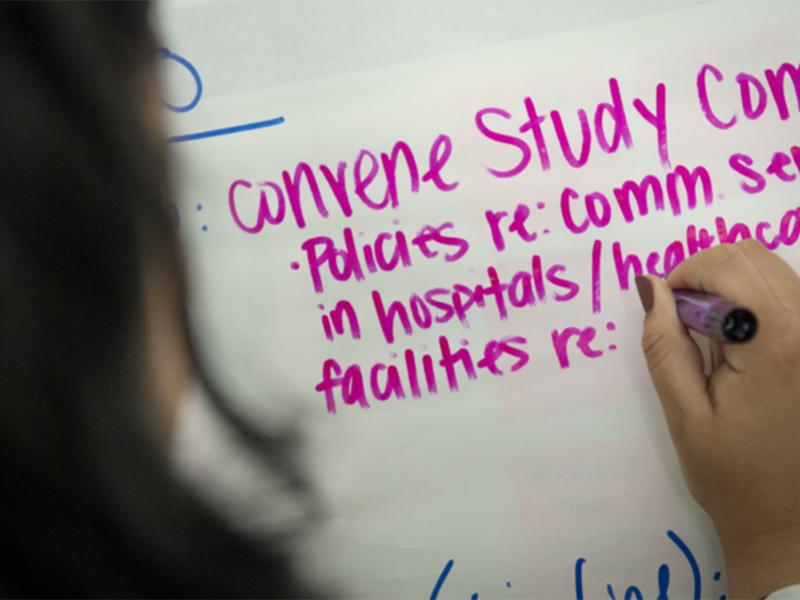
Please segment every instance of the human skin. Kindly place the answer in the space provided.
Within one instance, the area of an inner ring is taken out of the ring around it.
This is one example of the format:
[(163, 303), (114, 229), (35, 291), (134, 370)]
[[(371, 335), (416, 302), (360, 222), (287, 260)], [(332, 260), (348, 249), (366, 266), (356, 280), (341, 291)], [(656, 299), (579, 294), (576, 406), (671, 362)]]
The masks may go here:
[[(661, 402), (688, 488), (713, 521), (724, 550), (731, 598), (761, 598), (780, 588), (800, 582), (800, 280), (789, 265), (754, 240), (722, 245), (700, 252), (682, 263), (664, 280), (650, 276), (636, 280), (646, 313), (642, 343), (650, 374)], [(712, 372), (706, 377), (700, 350), (678, 319), (672, 289), (687, 288), (717, 295), (751, 309), (758, 317), (758, 332), (751, 342), (727, 345), (714, 347)]]
[(181, 326), (181, 317), (173, 282), (164, 268), (159, 265), (156, 258), (151, 258), (150, 266), (145, 273), (144, 292), (145, 350), (147, 354), (147, 369), (151, 402), (146, 408), (147, 412), (151, 416), (152, 428), (161, 447), (168, 448), (173, 436), (181, 397), (188, 382), (190, 370), (189, 351)]
[[(142, 286), (143, 293), (145, 354), (147, 380), (145, 387), (149, 392), (149, 402), (145, 409), (151, 417), (152, 427), (159, 443), (163, 448), (168, 448), (174, 433), (181, 398), (189, 382), (191, 370), (188, 345), (182, 325), (182, 314), (174, 275), (165, 267), (163, 258), (154, 252), (146, 252), (143, 261), (145, 265)], [(147, 63), (133, 80), (134, 92), (140, 100), (141, 125), (158, 151), (163, 154), (163, 160), (167, 161), (165, 110), (161, 98), (161, 86), (155, 64)]]

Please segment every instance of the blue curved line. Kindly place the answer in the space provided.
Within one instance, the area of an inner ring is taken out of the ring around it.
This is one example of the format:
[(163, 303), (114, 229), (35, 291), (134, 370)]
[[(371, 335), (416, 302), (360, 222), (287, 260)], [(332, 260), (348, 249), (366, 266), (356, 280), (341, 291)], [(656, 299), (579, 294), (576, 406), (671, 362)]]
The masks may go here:
[(641, 591), (638, 587), (631, 585), (626, 591), (624, 596), (624, 600), (630, 600), (634, 598), (637, 600), (643, 600), (643, 595)]
[(583, 587), (583, 578), (582, 574), (583, 564), (586, 563), (586, 558), (581, 557), (576, 560), (574, 568), (574, 574), (575, 592), (576, 600), (584, 600)]
[(430, 600), (437, 600), (440, 591), (448, 575), (454, 564), (454, 560), (450, 559), (446, 564), (437, 581), (431, 593)]
[(170, 143), (176, 143), (221, 136), (279, 125), (285, 122), (283, 115), (275, 118), (262, 121), (248, 123), (222, 128), (170, 137), (166, 140)]
[(670, 574), (668, 566), (666, 564), (662, 564), (659, 568), (658, 573), (658, 582), (659, 594), (656, 600), (668, 600), (668, 591), (670, 579)]
[(694, 580), (694, 600), (700, 600), (701, 594), (701, 576), (698, 564), (693, 554), (686, 544), (682, 541), (680, 537), (672, 531), (668, 529), (667, 535), (683, 553), (692, 571)]
[(194, 79), (196, 87), (196, 92), (194, 98), (187, 104), (183, 106), (177, 106), (169, 103), (162, 99), (162, 101), (167, 108), (175, 112), (183, 113), (191, 111), (197, 105), (201, 98), (203, 90), (202, 80), (197, 70), (188, 60), (164, 47), (160, 47), (159, 51), (162, 59), (166, 59), (173, 60), (188, 70)]

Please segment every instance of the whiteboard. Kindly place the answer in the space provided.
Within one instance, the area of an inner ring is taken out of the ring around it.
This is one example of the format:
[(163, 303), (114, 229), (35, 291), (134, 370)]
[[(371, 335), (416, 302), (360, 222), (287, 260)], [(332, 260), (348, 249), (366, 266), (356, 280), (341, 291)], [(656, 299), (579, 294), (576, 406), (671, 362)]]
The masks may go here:
[[(658, 597), (719, 597), (725, 593), (724, 563), (711, 525), (687, 493), (639, 349), (642, 314), (631, 285), (635, 261), (658, 273), (703, 244), (703, 236), (729, 237), (737, 222), (749, 226), (796, 266), (797, 183), (764, 175), (775, 153), (785, 153), (790, 174), (800, 109), (788, 78), (781, 107), (764, 71), (797, 64), (797, 6), (727, 3), (679, 8), (587, 5), (548, 6), (554, 24), (550, 34), (524, 3), (500, 3), (495, 19), (449, 3), (384, 3), (379, 10), (357, 3), (235, 4), (197, 3), (163, 9), (169, 101), (177, 108), (170, 125), (180, 175), (179, 226), (190, 252), (195, 317), (206, 345), (214, 350), (224, 382), (243, 395), (242, 409), (257, 423), (301, 422), (306, 438), (305, 454), (325, 512), (296, 550), (303, 574), (353, 598)], [(744, 72), (764, 88), (764, 107), (743, 105), (735, 77)], [(655, 180), (662, 194), (639, 207), (625, 186)], [(687, 176), (696, 177), (694, 202), (686, 188)], [(275, 507), (267, 496), (261, 508), (267, 520)], [(408, 321), (386, 314), (393, 302)], [(521, 22), (538, 23), (531, 39)]]

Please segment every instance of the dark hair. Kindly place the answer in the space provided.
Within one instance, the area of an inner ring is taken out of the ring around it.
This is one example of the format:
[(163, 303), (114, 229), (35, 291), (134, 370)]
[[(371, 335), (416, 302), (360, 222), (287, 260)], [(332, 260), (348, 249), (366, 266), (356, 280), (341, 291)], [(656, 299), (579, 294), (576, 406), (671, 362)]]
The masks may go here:
[[(239, 534), (175, 477), (145, 415), (150, 393), (144, 346), (143, 286), (149, 261), (166, 270), (174, 284), (174, 300), (184, 305), (185, 294), (175, 229), (167, 201), (164, 150), (144, 128), (137, 74), (152, 67), (157, 51), (149, 28), (147, 3), (66, 3), (0, 3), (0, 318), (0, 470), (4, 475), (0, 499), (0, 529), (6, 551), (0, 565), (0, 594), (33, 596), (306, 596), (279, 542), (260, 543)], [(210, 392), (221, 412), (240, 428), (246, 441), (263, 452), (302, 496), (307, 490), (280, 442), (250, 428), (210, 386)], [(190, 338), (185, 316), (181, 329)], [(202, 375), (195, 352), (194, 368)]]

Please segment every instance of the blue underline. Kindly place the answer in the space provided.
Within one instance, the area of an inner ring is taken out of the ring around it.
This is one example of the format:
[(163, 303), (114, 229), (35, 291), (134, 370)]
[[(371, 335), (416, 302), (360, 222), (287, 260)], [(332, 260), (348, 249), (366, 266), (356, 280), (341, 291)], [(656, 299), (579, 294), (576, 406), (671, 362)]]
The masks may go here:
[(284, 117), (280, 116), (272, 119), (227, 127), (199, 132), (169, 137), (167, 141), (170, 143), (176, 143), (221, 136), (247, 131), (269, 127), (281, 124), (285, 121)]

